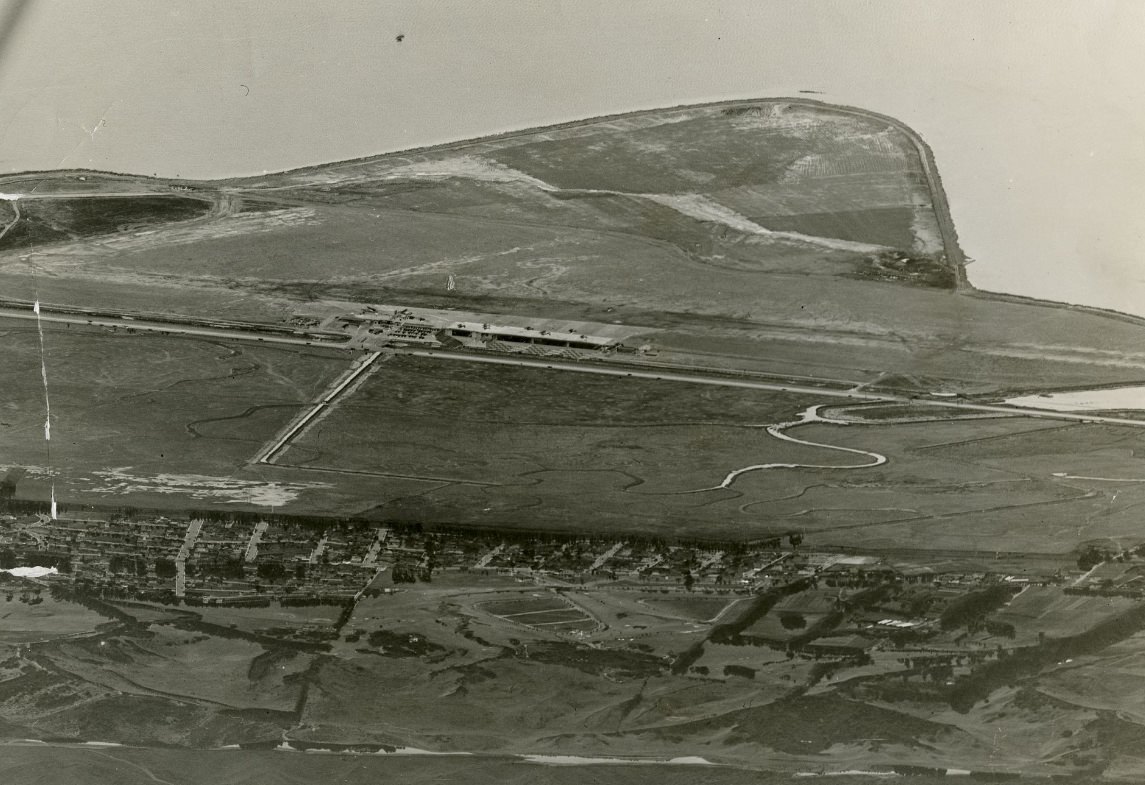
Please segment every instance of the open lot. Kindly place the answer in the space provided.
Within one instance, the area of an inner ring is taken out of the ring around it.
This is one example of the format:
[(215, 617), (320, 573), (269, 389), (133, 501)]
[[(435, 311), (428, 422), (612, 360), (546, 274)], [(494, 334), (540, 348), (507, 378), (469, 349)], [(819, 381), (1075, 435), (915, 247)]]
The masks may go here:
[[(565, 766), (507, 758), (406, 755), (343, 755), (287, 754), (270, 750), (214, 750), (120, 749), (111, 751), (47, 745), (43, 746), (5, 746), (0, 761), (0, 778), (21, 785), (55, 785), (61, 773), (79, 785), (152, 785), (157, 777), (187, 785), (214, 785), (255, 780), (266, 785), (282, 785), (329, 780), (345, 785), (369, 785), (381, 781), (398, 781), (412, 785), (436, 785), (458, 783), (486, 785), (523, 781), (545, 785), (581, 785), (586, 779), (585, 766)], [(696, 767), (683, 765), (628, 765), (620, 763), (591, 765), (588, 772), (595, 782), (634, 785), (688, 785), (696, 780)], [(789, 781), (791, 774), (713, 766), (703, 768), (704, 781), (716, 785), (768, 785)], [(943, 785), (940, 777), (918, 779), (918, 785)], [(842, 777), (832, 779), (839, 785), (854, 785), (862, 779)]]

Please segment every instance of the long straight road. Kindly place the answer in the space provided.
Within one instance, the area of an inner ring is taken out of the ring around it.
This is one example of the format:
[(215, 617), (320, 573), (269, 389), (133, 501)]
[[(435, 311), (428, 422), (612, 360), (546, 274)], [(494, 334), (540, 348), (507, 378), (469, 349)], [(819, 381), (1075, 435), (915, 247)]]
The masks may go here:
[(354, 365), (335, 381), (325, 394), (293, 421), (276, 440), (259, 451), (250, 462), (254, 464), (273, 464), (279, 454), (291, 440), (304, 430), (314, 419), (327, 410), (346, 389), (368, 372), (380, 358), (392, 356), (381, 352), (375, 352)]
[(938, 408), (963, 410), (1077, 422), (1145, 427), (1145, 420), (1017, 407), (999, 404), (976, 404), (968, 402), (919, 398), (901, 395), (789, 384), (702, 374), (665, 371), (646, 371), (635, 368), (612, 367), (592, 361), (578, 362), (553, 361), (542, 358), (525, 358), (518, 356), (483, 355), (431, 349), (395, 349), (395, 354), (418, 356), (482, 363), (525, 366), (564, 371), (711, 385), (729, 387), (798, 393), (816, 396), (872, 401), (907, 403)]
[[(418, 348), (386, 347), (394, 354), (467, 362), (517, 366), (610, 376), (638, 378), (760, 390), (797, 393), (815, 396), (863, 401), (896, 402), (938, 408), (1064, 421), (1138, 427), (1145, 427), (1145, 420), (994, 404), (924, 398), (833, 387), (823, 387), (735, 377), (718, 373), (717, 369), (689, 371), (644, 370), (637, 366), (623, 366), (605, 361), (591, 360), (574, 362), (522, 355), (501, 355)], [(183, 323), (150, 321), (141, 319), (50, 312), (41, 308), (40, 320), (45, 322), (87, 325), (172, 335), (182, 335), (228, 340), (329, 348), (360, 352), (363, 347), (303, 336), (259, 331), (255, 324), (249, 330), (238, 327), (212, 327)], [(3, 305), (0, 309), (0, 317), (36, 321), (37, 315), (32, 311)]]
[[(144, 319), (53, 313), (42, 308), (39, 317), (40, 322), (84, 325), (143, 332), (254, 342), (260, 342), (304, 346), (318, 346), (341, 348), (338, 343), (299, 336), (234, 328), (219, 328), (196, 325), (151, 321)], [(0, 307), (0, 318), (6, 318), (36, 321), (38, 316), (30, 309), (26, 310), (9, 307)]]

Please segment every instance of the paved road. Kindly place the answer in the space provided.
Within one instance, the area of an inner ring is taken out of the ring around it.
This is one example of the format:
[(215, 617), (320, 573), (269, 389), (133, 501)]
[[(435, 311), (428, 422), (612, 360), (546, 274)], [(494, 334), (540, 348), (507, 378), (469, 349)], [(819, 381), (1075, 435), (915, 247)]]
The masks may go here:
[(317, 401), (288, 427), (281, 437), (258, 453), (250, 462), (254, 463), (273, 464), (278, 454), (287, 444), (292, 439), (320, 414), (326, 410), (347, 388), (369, 371), (376, 361), (385, 356), (380, 352), (374, 352), (343, 374), (321, 399)]
[[(822, 397), (866, 401), (898, 402), (938, 408), (1006, 415), (1017, 415), (1041, 419), (1138, 427), (1145, 427), (1145, 421), (1075, 412), (1062, 412), (997, 404), (979, 404), (963, 401), (929, 399), (884, 393), (772, 382), (695, 372), (647, 370), (631, 367), (626, 368), (600, 361), (567, 362), (540, 357), (467, 353), (446, 350), (388, 347), (395, 354), (468, 362), (530, 367), (611, 376), (683, 382), (769, 391), (790, 392)], [(174, 335), (300, 346), (314, 346), (358, 351), (362, 348), (307, 337), (251, 331), (238, 328), (219, 328), (131, 319), (54, 313), (41, 309), (40, 320), (47, 322), (89, 325)], [(35, 320), (37, 316), (30, 310), (0, 306), (0, 318)]]
[(616, 368), (587, 361), (583, 363), (562, 362), (511, 356), (482, 355), (429, 349), (395, 349), (396, 354), (439, 358), (472, 362), (539, 367), (548, 369), (615, 376), (674, 381), (762, 390), (800, 393), (817, 396), (873, 401), (908, 403), (939, 408), (975, 411), (1066, 421), (1145, 427), (1145, 420), (1123, 418), (999, 405), (978, 404), (962, 401), (936, 400), (899, 395), (797, 385), (687, 373)]
[[(264, 333), (233, 328), (219, 328), (133, 319), (52, 313), (42, 309), (39, 319), (43, 322), (88, 325), (145, 332), (252, 342), (260, 342), (301, 346), (320, 346), (340, 348), (340, 344), (310, 338), (274, 333)], [(35, 321), (37, 317), (30, 308), (26, 310), (8, 307), (0, 307), (0, 318), (22, 319)]]
[(100, 192), (96, 191), (63, 191), (53, 192), (49, 191), (39, 192), (34, 191), (10, 193), (6, 194), (7, 199), (14, 202), (25, 200), (73, 199), (82, 198), (103, 198), (173, 196), (182, 196), (203, 199), (204, 194), (213, 195), (208, 192), (190, 191), (183, 192), (173, 190), (158, 189), (154, 190), (133, 190)]

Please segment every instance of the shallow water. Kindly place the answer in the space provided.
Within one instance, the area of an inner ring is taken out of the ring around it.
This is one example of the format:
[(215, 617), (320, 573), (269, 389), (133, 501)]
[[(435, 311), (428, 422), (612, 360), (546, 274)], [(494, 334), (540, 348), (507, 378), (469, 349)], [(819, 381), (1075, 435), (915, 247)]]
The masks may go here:
[(1145, 386), (1126, 387), (1025, 396), (1009, 399), (1005, 402), (1011, 405), (1070, 412), (1087, 411), (1145, 410)]

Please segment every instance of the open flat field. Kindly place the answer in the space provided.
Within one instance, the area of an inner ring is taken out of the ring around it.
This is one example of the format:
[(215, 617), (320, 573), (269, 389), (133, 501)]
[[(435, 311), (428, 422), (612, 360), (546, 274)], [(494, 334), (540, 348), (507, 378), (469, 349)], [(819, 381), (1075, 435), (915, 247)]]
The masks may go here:
[[(0, 644), (15, 644), (59, 638), (90, 633), (107, 620), (98, 614), (78, 604), (60, 601), (41, 591), (31, 592), (28, 584), (0, 573)], [(36, 600), (35, 605), (28, 602), (32, 599)]]
[(275, 660), (273, 667), (259, 670), (254, 664), (264, 653), (264, 647), (246, 640), (205, 635), (169, 627), (158, 626), (150, 629), (150, 635), (62, 643), (49, 654), (52, 663), (76, 677), (127, 693), (190, 699), (206, 705), (235, 709), (266, 709), (289, 712), (293, 709), (298, 696), (298, 685), (291, 686), (289, 676), (305, 669), (311, 660), (308, 656), (291, 652)]
[[(21, 493), (45, 499), (49, 467), (54, 474), (59, 498), (72, 501), (161, 506), (177, 500), (187, 505), (216, 502), (247, 503), (268, 492), (260, 477), (240, 474), (247, 459), (345, 367), (345, 358), (333, 353), (285, 351), (274, 347), (107, 331), (83, 327), (44, 326), (45, 362), (52, 419), (50, 460), (43, 430), (45, 408), (39, 343), (34, 322), (21, 321), (4, 324), (0, 363), (4, 368), (5, 397), (0, 407), (0, 465), (33, 467), (20, 486)], [(298, 495), (304, 487), (286, 485), (283, 502)]]
[[(799, 531), (824, 544), (902, 545), (902, 530), (938, 548), (1063, 553), (1090, 539), (1111, 536), (1132, 543), (1139, 536), (1130, 512), (1138, 501), (1136, 484), (1078, 480), (1058, 475), (1095, 476), (1145, 436), (1133, 427), (1066, 425), (1020, 417), (934, 419), (901, 422), (811, 423), (781, 431), (798, 441), (780, 439), (761, 426), (794, 420), (814, 396), (718, 389), (654, 380), (569, 378), (555, 371), (494, 366), (463, 367), (417, 358), (397, 358), (379, 367), (356, 392), (290, 444), (279, 464), (317, 472), (329, 483), (371, 483), (380, 475), (433, 478), (438, 484), (415, 496), (375, 506), (369, 514), (375, 518), (602, 531), (618, 524), (641, 530), (736, 538)], [(721, 487), (730, 472), (758, 466)], [(1087, 449), (1072, 447), (1080, 435)]]

